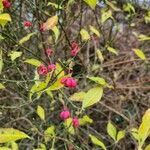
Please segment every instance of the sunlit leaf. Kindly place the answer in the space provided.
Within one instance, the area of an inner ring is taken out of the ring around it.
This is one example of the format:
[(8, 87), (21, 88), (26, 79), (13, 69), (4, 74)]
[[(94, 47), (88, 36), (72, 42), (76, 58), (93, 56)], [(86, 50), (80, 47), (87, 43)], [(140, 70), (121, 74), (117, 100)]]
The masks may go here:
[(58, 21), (58, 16), (52, 16), (52, 17), (47, 19), (47, 21), (43, 24), (43, 28), (46, 30), (48, 30), (52, 29), (57, 25)]
[(80, 33), (81, 35), (82, 41), (86, 41), (90, 39), (90, 35), (89, 34), (85, 29), (81, 29)]
[(53, 138), (55, 137), (55, 127), (53, 126), (51, 126), (47, 128), (44, 132), (44, 136), (45, 142), (47, 142)]
[(5, 86), (4, 85), (0, 83), (0, 90), (3, 89), (5, 89)]
[(126, 12), (131, 13), (135, 13), (135, 9), (133, 5), (131, 3), (127, 3), (123, 5), (123, 10)]
[(4, 0), (0, 0), (0, 12), (3, 12), (3, 8), (4, 8), (2, 1)]
[(71, 95), (69, 99), (73, 101), (82, 102), (86, 94), (85, 92), (76, 92), (78, 93), (73, 93), (75, 94)]
[(43, 63), (39, 61), (40, 60), (34, 59), (30, 58), (32, 59), (26, 59), (24, 62), (38, 67)]
[(91, 88), (86, 94), (82, 102), (82, 109), (86, 108), (93, 105), (101, 100), (101, 98), (103, 94), (103, 88), (101, 87), (94, 87), (96, 88)]
[(90, 134), (89, 137), (90, 137), (93, 144), (99, 146), (104, 150), (108, 150), (107, 149), (103, 142), (99, 139), (93, 135)]
[(109, 51), (112, 53), (113, 53), (117, 55), (118, 55), (118, 52), (115, 48), (108, 46), (107, 49)]
[(62, 77), (65, 75), (64, 69), (62, 67), (59, 63), (56, 63), (55, 75), (57, 76), (57, 80), (58, 79)]
[(150, 144), (148, 144), (145, 148), (144, 150), (150, 150)]
[(116, 7), (114, 3), (107, 0), (106, 0), (106, 4), (111, 7), (114, 11), (120, 11), (119, 7), (118, 9), (117, 6)]
[(38, 105), (37, 110), (38, 111), (36, 111), (41, 120), (45, 120), (45, 111), (42, 107)]
[(149, 135), (150, 131), (150, 109), (148, 109), (145, 113), (142, 118), (142, 122), (138, 130), (138, 134), (140, 139), (140, 146), (142, 146)]
[(95, 27), (90, 25), (90, 29), (92, 33), (93, 33), (99, 37), (100, 37), (100, 33), (99, 32)]
[(107, 132), (111, 138), (115, 141), (116, 141), (116, 137), (117, 133), (116, 127), (109, 121), (107, 125)]
[(80, 119), (80, 125), (85, 125), (93, 123), (93, 120), (88, 116), (86, 115), (81, 118)]
[(98, 49), (97, 48), (96, 53), (98, 58), (101, 63), (103, 63), (104, 59), (102, 52)]
[(145, 55), (143, 51), (139, 49), (133, 49), (133, 50), (138, 57), (143, 60), (147, 60), (146, 59)]
[(106, 12), (106, 10), (102, 10), (101, 13), (101, 23), (103, 23), (107, 20), (111, 18), (112, 19), (113, 19), (111, 10), (107, 10)]
[(34, 33), (30, 33), (24, 37), (18, 42), (20, 45), (28, 41), (32, 36), (36, 34), (35, 31)]
[(10, 20), (11, 22), (11, 18), (9, 14), (5, 13), (1, 14), (0, 15), (0, 24), (3, 28)]
[(11, 148), (5, 147), (0, 147), (0, 150), (13, 150)]
[(13, 62), (14, 60), (22, 55), (22, 52), (16, 51), (11, 51), (9, 54), (10, 57)]
[(0, 75), (2, 73), (3, 65), (4, 65), (3, 62), (2, 54), (2, 50), (0, 50)]
[(88, 77), (88, 79), (89, 79), (101, 85), (101, 86), (105, 86), (106, 84), (106, 83), (105, 79), (104, 79), (100, 77)]
[(122, 130), (118, 132), (117, 135), (117, 142), (121, 140), (121, 139), (125, 137), (125, 130)]
[(75, 133), (74, 128), (72, 124), (72, 118), (69, 118), (65, 120), (64, 125), (69, 133), (72, 134), (74, 134)]
[(87, 4), (88, 5), (93, 9), (95, 9), (97, 2), (97, 0), (84, 0)]
[(53, 33), (54, 31), (55, 37), (55, 43), (57, 41), (60, 34), (60, 32), (57, 26), (56, 26), (52, 28)]
[(10, 150), (19, 150), (19, 147), (17, 143), (12, 141), (11, 144), (12, 149)]
[(58, 9), (62, 9), (62, 6), (59, 5), (55, 3), (49, 2), (48, 2), (47, 6), (52, 6), (56, 8), (56, 9), (60, 8)]
[(150, 37), (142, 34), (141, 33), (138, 37), (138, 40), (141, 41), (145, 41), (150, 40)]
[(132, 136), (138, 141), (139, 139), (138, 130), (136, 128), (132, 128), (131, 131)]
[(10, 128), (0, 128), (0, 143), (5, 143), (18, 140), (26, 138), (29, 138), (29, 136), (23, 132), (16, 129)]

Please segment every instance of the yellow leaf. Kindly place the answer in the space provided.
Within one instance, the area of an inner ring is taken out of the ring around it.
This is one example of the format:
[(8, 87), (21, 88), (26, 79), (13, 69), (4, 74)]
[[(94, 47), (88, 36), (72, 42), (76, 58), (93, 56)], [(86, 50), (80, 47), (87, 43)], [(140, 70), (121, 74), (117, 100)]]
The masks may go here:
[(144, 150), (150, 150), (150, 144), (148, 144), (145, 148)]
[(102, 10), (101, 13), (102, 14), (101, 17), (101, 22), (102, 24), (107, 20), (110, 18), (113, 19), (111, 10), (107, 10), (106, 12), (106, 10)]
[(111, 138), (115, 141), (116, 141), (116, 137), (117, 133), (116, 127), (109, 121), (107, 125), (107, 132)]
[(7, 147), (0, 147), (0, 150), (13, 150)]
[(84, 125), (93, 123), (93, 120), (88, 116), (86, 115), (81, 118), (80, 119), (80, 125)]
[(34, 59), (26, 59), (24, 62), (38, 67), (43, 63), (39, 61), (40, 60)]
[(64, 125), (67, 130), (70, 134), (74, 135), (75, 131), (74, 132), (74, 128), (72, 124), (72, 118), (69, 118), (64, 121)]
[(100, 33), (99, 32), (95, 27), (90, 25), (90, 28), (91, 32), (92, 32), (98, 36), (99, 37), (100, 37)]
[(7, 23), (9, 21), (11, 21), (11, 18), (9, 14), (5, 13), (1, 14), (0, 15), (0, 24), (3, 28)]
[(52, 28), (53, 33), (54, 31), (55, 37), (55, 43), (57, 41), (60, 34), (60, 32), (57, 26), (56, 26)]
[(0, 51), (0, 74), (1, 74), (3, 67), (4, 64), (3, 64), (2, 51), (1, 49)]
[(140, 126), (138, 130), (138, 134), (140, 139), (139, 142), (140, 140), (140, 144), (141, 148), (142, 146), (149, 135), (150, 131), (150, 109), (148, 109), (143, 116), (141, 125)]
[(138, 40), (141, 41), (145, 41), (150, 40), (150, 37), (142, 34), (141, 33), (138, 37)]
[(137, 49), (133, 49), (133, 50), (138, 57), (143, 60), (146, 60), (145, 54), (141, 51), (143, 50)]
[(13, 62), (14, 60), (22, 55), (22, 52), (16, 51), (11, 51), (9, 54), (10, 57)]
[(65, 75), (64, 69), (62, 67), (59, 63), (56, 63), (55, 75), (57, 76), (57, 80), (58, 79), (62, 77)]
[(121, 130), (123, 131), (119, 131), (117, 134), (117, 142), (121, 140), (121, 139), (125, 137), (125, 130)]
[(49, 30), (52, 29), (57, 25), (58, 21), (58, 16), (54, 16), (48, 19), (47, 20), (43, 25), (43, 27), (45, 30)]
[(98, 0), (83, 0), (93, 9), (95, 9), (97, 1)]
[(18, 140), (20, 139), (29, 138), (29, 136), (23, 132), (16, 129), (10, 128), (0, 128), (0, 143), (5, 143)]
[(90, 39), (90, 35), (89, 34), (85, 29), (81, 29), (80, 33), (81, 35), (82, 41), (86, 41)]
[(60, 8), (58, 9), (62, 9), (62, 6), (59, 5), (55, 3), (49, 2), (48, 2), (47, 6), (52, 6), (56, 8), (56, 9)]
[(101, 100), (101, 98), (103, 94), (103, 88), (101, 87), (94, 87), (96, 88), (91, 88), (86, 94), (82, 102), (82, 109), (86, 108), (93, 105)]
[(44, 136), (45, 142), (47, 142), (53, 138), (55, 137), (55, 127), (53, 126), (49, 127), (44, 131)]
[(106, 83), (105, 79), (104, 79), (100, 77), (89, 77), (87, 78), (97, 83), (102, 86), (105, 86), (106, 84)]
[(71, 95), (69, 99), (73, 101), (80, 102), (82, 102), (86, 94), (85, 92), (80, 92), (76, 93), (73, 93), (75, 94)]
[(19, 44), (22, 44), (28, 41), (32, 36), (36, 34), (35, 31), (34, 33), (30, 33), (24, 37), (19, 41)]
[(106, 0), (106, 4), (111, 7), (114, 11), (120, 11), (120, 9), (115, 6), (116, 5), (112, 3), (114, 2), (111, 2), (107, 0)]
[(0, 83), (0, 89), (5, 89), (5, 86), (4, 85)]
[(90, 134), (89, 136), (91, 139), (92, 143), (96, 145), (101, 147), (103, 150), (107, 150), (106, 146), (104, 144), (101, 140), (94, 136)]
[(37, 113), (41, 120), (45, 120), (45, 113), (44, 109), (40, 106), (38, 105), (37, 109)]
[(118, 55), (118, 54), (117, 50), (109, 46), (107, 48), (108, 52), (109, 51), (117, 55)]
[(104, 59), (102, 52), (98, 49), (97, 48), (96, 53), (98, 58), (101, 63), (103, 63)]

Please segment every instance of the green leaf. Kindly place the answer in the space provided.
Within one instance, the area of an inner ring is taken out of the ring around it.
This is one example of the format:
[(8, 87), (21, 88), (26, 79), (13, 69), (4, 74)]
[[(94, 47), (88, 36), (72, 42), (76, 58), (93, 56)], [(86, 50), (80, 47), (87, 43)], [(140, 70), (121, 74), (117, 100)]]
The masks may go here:
[(81, 118), (80, 119), (80, 125), (81, 125), (84, 126), (82, 125), (92, 124), (93, 122), (93, 120), (88, 116), (86, 115)]
[(117, 134), (117, 142), (121, 140), (121, 139), (125, 137), (125, 130), (121, 130), (123, 131), (119, 131)]
[(135, 9), (133, 5), (130, 3), (125, 4), (123, 6), (123, 10), (126, 12), (131, 13), (135, 13)]
[(87, 78), (97, 83), (102, 86), (105, 86), (107, 84), (105, 80), (105, 79), (98, 77), (89, 77)]
[(9, 55), (12, 61), (14, 61), (14, 60), (22, 55), (22, 52), (16, 51), (11, 51)]
[(89, 137), (90, 137), (93, 144), (99, 146), (104, 150), (108, 150), (107, 149), (103, 142), (93, 135), (90, 134)]
[(68, 98), (72, 101), (81, 102), (82, 102), (86, 94), (85, 92), (79, 92), (75, 93)]
[(55, 3), (49, 2), (48, 2), (47, 6), (52, 6), (56, 8), (56, 9), (60, 8), (58, 9), (62, 9), (62, 6), (59, 5)]
[(104, 59), (103, 55), (100, 49), (97, 49), (96, 52), (98, 58), (101, 63), (103, 63)]
[(148, 144), (145, 148), (144, 150), (150, 150), (150, 144)]
[(93, 9), (95, 9), (97, 2), (97, 0), (83, 0)]
[(0, 147), (0, 150), (13, 150), (7, 147)]
[(36, 34), (35, 31), (34, 33), (30, 33), (21, 39), (19, 42), (20, 45), (28, 41), (32, 36)]
[(107, 125), (107, 132), (111, 138), (115, 141), (116, 141), (116, 137), (117, 133), (116, 127), (109, 121)]
[(102, 24), (107, 20), (111, 18), (112, 19), (113, 19), (111, 10), (107, 10), (106, 12), (106, 10), (102, 10), (101, 13), (102, 14), (101, 17), (101, 22)]
[(138, 40), (141, 41), (145, 41), (150, 40), (150, 37), (142, 34), (141, 33), (138, 37)]
[(138, 49), (133, 49), (134, 53), (141, 59), (144, 60), (146, 60), (145, 54), (144, 54), (142, 50)]
[(92, 33), (93, 33), (99, 37), (100, 37), (100, 33), (99, 32), (95, 27), (90, 25), (90, 29)]
[(73, 135), (75, 134), (75, 132), (74, 128), (72, 124), (72, 118), (69, 118), (65, 120), (64, 125), (68, 132)]
[(3, 10), (4, 7), (2, 1), (4, 0), (0, 0), (0, 13), (4, 11)]
[(10, 128), (0, 128), (0, 143), (5, 143), (18, 140), (26, 138), (30, 138), (28, 135), (23, 132), (16, 129)]
[(64, 69), (62, 67), (59, 63), (56, 63), (55, 75), (57, 76), (57, 80), (58, 79), (62, 77), (65, 75)]
[(80, 33), (81, 35), (82, 41), (86, 41), (90, 39), (90, 35), (89, 34), (85, 29), (81, 29)]
[(114, 11), (120, 11), (119, 7), (118, 9), (117, 6), (116, 7), (114, 3), (113, 2), (115, 1), (111, 2), (107, 0), (106, 0), (106, 4), (111, 7)]
[(3, 62), (2, 54), (2, 50), (0, 50), (0, 75), (2, 73), (3, 65), (4, 65)]
[(140, 140), (140, 144), (141, 148), (142, 146), (149, 135), (150, 131), (150, 109), (148, 109), (145, 113), (142, 118), (142, 122), (138, 130), (138, 134), (140, 139), (139, 142)]
[(103, 94), (103, 88), (101, 87), (94, 87), (96, 88), (91, 88), (87, 93), (84, 98), (82, 104), (82, 109), (86, 108), (93, 105), (101, 100), (101, 98)]
[(37, 110), (38, 111), (36, 111), (41, 120), (45, 120), (45, 111), (42, 107), (38, 105)]
[(26, 59), (24, 62), (38, 67), (43, 63), (39, 61), (40, 60), (34, 59)]
[(0, 90), (3, 89), (5, 89), (5, 86), (4, 85), (0, 83)]
[(108, 52), (109, 51), (117, 55), (118, 55), (118, 54), (117, 50), (109, 46), (107, 48)]
[(57, 41), (60, 34), (60, 32), (57, 26), (56, 26), (52, 28), (53, 33), (54, 31), (55, 37), (55, 43)]
[(12, 150), (19, 150), (18, 144), (17, 143), (12, 141), (11, 144)]
[(5, 13), (1, 14), (0, 15), (0, 24), (3, 28), (10, 20), (11, 22), (11, 18), (9, 14)]
[(138, 141), (139, 139), (138, 130), (136, 128), (132, 128), (131, 131), (132, 136)]
[(55, 137), (55, 127), (53, 126), (49, 127), (44, 131), (44, 136), (45, 142), (47, 142), (51, 140), (51, 139)]

